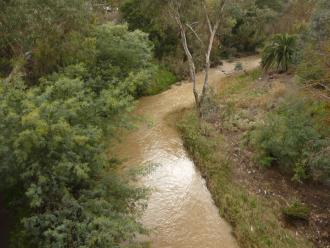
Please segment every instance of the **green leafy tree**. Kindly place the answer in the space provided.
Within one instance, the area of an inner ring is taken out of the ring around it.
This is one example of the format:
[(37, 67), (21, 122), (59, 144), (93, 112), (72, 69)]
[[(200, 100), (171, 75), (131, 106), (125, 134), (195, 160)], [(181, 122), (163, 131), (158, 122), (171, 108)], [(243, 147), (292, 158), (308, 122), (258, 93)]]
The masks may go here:
[(161, 60), (162, 59), (170, 54), (174, 56), (174, 52), (180, 43), (179, 37), (175, 29), (171, 24), (172, 24), (168, 19), (161, 3), (156, 1), (146, 0), (126, 0), (121, 3), (120, 10), (122, 14), (124, 19), (128, 24), (130, 30), (134, 30), (138, 29), (143, 31), (149, 34), (149, 38), (153, 43), (155, 48), (154, 52), (156, 57)]
[(66, 76), (58, 75), (53, 81), (43, 80), (42, 86), (26, 89), (23, 83), (18, 81), (13, 84), (0, 84), (0, 160), (1, 190), (7, 193), (7, 200), (15, 210), (25, 209), (22, 223), (24, 227), (16, 239), (18, 245), (24, 241), (33, 247), (120, 247), (121, 242), (133, 240), (135, 234), (142, 231), (141, 226), (136, 222), (134, 210), (137, 202), (143, 195), (143, 191), (131, 187), (116, 172), (116, 163), (107, 158), (107, 143), (105, 138), (111, 139), (118, 127), (127, 127), (127, 114), (131, 109), (133, 98), (126, 91), (109, 85), (96, 93), (79, 78), (71, 79)]
[(110, 81), (115, 78), (122, 79), (128, 76), (132, 72), (137, 72), (150, 66), (152, 58), (152, 51), (153, 47), (151, 42), (149, 40), (147, 34), (137, 30), (130, 32), (126, 25), (116, 25), (108, 23), (97, 27), (95, 31), (96, 47), (96, 55), (94, 61), (92, 59), (89, 68), (93, 77), (99, 77), (105, 80)]
[(0, 2), (0, 54), (2, 58), (0, 65), (0, 73), (6, 76), (12, 73), (22, 72), (31, 82), (35, 83), (40, 77), (66, 66), (72, 63), (76, 63), (82, 60), (87, 61), (90, 53), (82, 51), (88, 50), (91, 44), (86, 38), (85, 34), (89, 30), (92, 20), (92, 9), (89, 0), (7, 0)]
[(262, 54), (262, 66), (264, 70), (268, 70), (273, 67), (276, 67), (277, 71), (283, 72), (288, 71), (289, 65), (293, 63), (296, 55), (296, 36), (291, 36), (287, 34), (277, 34), (272, 38), (270, 42), (265, 48)]
[(256, 49), (261, 46), (266, 39), (267, 34), (266, 29), (268, 23), (275, 19), (273, 12), (267, 8), (262, 8), (258, 6), (253, 2), (247, 1), (244, 6), (235, 6), (232, 11), (235, 24), (228, 33), (221, 37), (223, 48), (221, 52), (223, 56), (228, 57), (238, 52), (240, 53), (245, 52), (256, 52)]

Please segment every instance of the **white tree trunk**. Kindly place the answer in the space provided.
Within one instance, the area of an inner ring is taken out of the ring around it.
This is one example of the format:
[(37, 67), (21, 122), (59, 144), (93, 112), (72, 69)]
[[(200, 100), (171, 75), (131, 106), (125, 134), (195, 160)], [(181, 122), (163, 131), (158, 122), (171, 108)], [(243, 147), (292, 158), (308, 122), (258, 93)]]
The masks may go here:
[(173, 0), (170, 5), (171, 7), (171, 14), (174, 18), (177, 23), (180, 30), (181, 42), (188, 61), (190, 76), (190, 78), (193, 84), (193, 92), (195, 99), (196, 105), (198, 109), (200, 114), (201, 114), (200, 110), (206, 95), (207, 95), (209, 86), (209, 81), (210, 59), (213, 47), (213, 45), (216, 33), (220, 25), (221, 16), (224, 6), (226, 0), (222, 0), (219, 6), (219, 10), (217, 20), (213, 26), (211, 22), (207, 10), (205, 1), (203, 5), (205, 11), (205, 15), (209, 31), (209, 36), (207, 49), (205, 52), (205, 74), (202, 92), (199, 94), (196, 87), (196, 69), (194, 59), (190, 51), (188, 44), (186, 32), (186, 26), (190, 28), (193, 33), (202, 44), (204, 46), (203, 42), (196, 31), (188, 24), (184, 25), (182, 22), (180, 14), (180, 4), (177, 0)]

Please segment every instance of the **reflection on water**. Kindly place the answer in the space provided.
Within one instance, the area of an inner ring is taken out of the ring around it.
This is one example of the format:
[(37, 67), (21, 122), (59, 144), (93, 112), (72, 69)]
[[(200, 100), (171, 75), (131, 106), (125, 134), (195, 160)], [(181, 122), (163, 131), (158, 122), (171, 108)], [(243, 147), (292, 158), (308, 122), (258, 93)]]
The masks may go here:
[[(121, 143), (116, 146), (114, 153), (127, 161), (124, 166), (134, 166), (140, 164), (149, 163), (158, 165), (148, 174), (141, 179), (144, 185), (153, 189), (147, 208), (141, 220), (146, 227), (152, 230), (150, 237), (153, 248), (226, 248), (237, 247), (236, 241), (231, 234), (231, 228), (219, 215), (205, 184), (205, 182), (184, 149), (180, 136), (175, 128), (168, 126), (165, 120), (166, 116), (175, 111), (193, 104), (192, 85), (184, 81), (181, 86), (176, 86), (160, 95), (142, 98), (137, 107), (136, 114), (152, 120), (152, 126), (146, 124), (124, 137)], [(210, 71), (210, 85), (216, 85), (224, 75), (222, 71), (232, 72), (236, 63), (225, 63), (221, 68), (215, 68)], [(259, 60), (254, 57), (241, 59), (244, 69), (250, 69), (258, 66)], [(202, 75), (198, 75), (198, 80), (202, 82)]]

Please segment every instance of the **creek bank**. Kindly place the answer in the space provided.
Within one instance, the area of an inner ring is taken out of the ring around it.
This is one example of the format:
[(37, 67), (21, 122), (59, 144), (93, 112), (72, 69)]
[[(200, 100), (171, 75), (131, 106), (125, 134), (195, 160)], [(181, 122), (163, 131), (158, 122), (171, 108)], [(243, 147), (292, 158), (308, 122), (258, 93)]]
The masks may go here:
[[(173, 85), (172, 88), (158, 95), (139, 98), (134, 114), (148, 121), (126, 135), (122, 136), (121, 143), (112, 145), (111, 154), (123, 161), (122, 168), (135, 168), (140, 165), (152, 165), (154, 169), (148, 175), (143, 175), (139, 183), (144, 186), (152, 189), (148, 203), (141, 220), (145, 227), (150, 230), (150, 237), (142, 237), (143, 241), (150, 241), (152, 247), (163, 248), (161, 247), (185, 248), (198, 247), (217, 248), (221, 247), (232, 248), (238, 247), (237, 243), (232, 234), (232, 227), (221, 218), (203, 179), (186, 152), (180, 135), (175, 127), (167, 125), (166, 118), (169, 114), (183, 108), (191, 106), (194, 102), (191, 83), (184, 81), (179, 85)], [(216, 86), (226, 75), (223, 71), (227, 73), (235, 73), (235, 62), (224, 61), (223, 66), (210, 69), (209, 79), (210, 85)], [(254, 56), (239, 59), (246, 70), (254, 69), (259, 65), (260, 59)], [(201, 89), (204, 77), (203, 73), (198, 73), (197, 78), (197, 88)]]
[[(187, 109), (176, 114), (180, 121), (178, 125), (186, 148), (205, 179), (212, 196), (221, 214), (233, 227), (234, 233), (241, 247), (315, 247), (329, 247), (329, 192), (327, 187), (311, 183), (300, 184), (292, 182), (291, 178), (275, 169), (266, 169), (259, 166), (254, 159), (253, 151), (244, 144), (248, 135), (248, 131), (253, 127), (256, 121), (262, 121), (266, 113), (260, 107), (269, 104), (275, 104), (290, 87), (283, 82), (292, 82), (291, 77), (285, 76), (272, 80), (260, 80), (260, 74), (256, 71), (245, 76), (240, 76), (242, 80), (238, 84), (235, 77), (225, 79), (218, 86), (221, 101), (215, 103), (217, 107), (213, 107), (206, 119), (201, 121), (197, 118), (193, 109)], [(283, 215), (283, 208), (293, 199), (298, 199), (308, 205), (312, 209), (308, 222), (304, 221), (287, 222)], [(230, 111), (235, 118), (225, 121), (220, 116), (221, 111)], [(247, 111), (251, 111), (253, 118), (246, 118)]]

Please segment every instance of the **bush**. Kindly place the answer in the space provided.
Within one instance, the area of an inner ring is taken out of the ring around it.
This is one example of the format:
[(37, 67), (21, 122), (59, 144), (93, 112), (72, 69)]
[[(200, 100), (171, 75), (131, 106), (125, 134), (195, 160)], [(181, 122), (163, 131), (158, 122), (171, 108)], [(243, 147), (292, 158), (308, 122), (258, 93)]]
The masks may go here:
[(64, 1), (42, 0), (31, 0), (22, 2), (21, 0), (12, 0), (8, 1), (0, 1), (0, 14), (1, 18), (0, 33), (0, 56), (2, 61), (0, 61), (0, 74), (7, 76), (13, 68), (12, 60), (25, 58), (20, 70), (26, 73), (26, 78), (32, 83), (36, 83), (40, 77), (58, 70), (60, 67), (90, 59), (89, 49), (93, 50), (91, 41), (85, 36), (89, 31), (93, 18), (93, 14), (92, 10), (89, 6), (89, 1), (83, 0), (70, 0)]
[(131, 92), (137, 97), (142, 96), (155, 95), (163, 91), (168, 89), (172, 84), (176, 82), (176, 77), (169, 71), (158, 66), (151, 66), (147, 69), (143, 70), (137, 73), (132, 73), (127, 77), (125, 81), (127, 85), (131, 85)]
[(156, 67), (151, 73), (149, 81), (142, 85), (140, 91), (142, 96), (143, 95), (155, 95), (163, 91), (168, 89), (172, 84), (176, 82), (176, 77), (169, 71), (164, 68), (158, 67)]
[(94, 36), (96, 37), (96, 54), (95, 59), (90, 61), (90, 71), (95, 79), (97, 77), (110, 82), (117, 78), (122, 79), (128, 76), (132, 72), (138, 72), (150, 66), (152, 57), (152, 45), (148, 38), (148, 35), (138, 30), (131, 32), (128, 29), (127, 25), (116, 25), (109, 23), (100, 26), (96, 28)]
[(234, 67), (235, 71), (237, 71), (238, 72), (243, 70), (243, 66), (241, 62), (237, 62), (235, 65), (235, 69)]
[(233, 231), (238, 242), (241, 247), (279, 247), (283, 248), (304, 247), (313, 247), (306, 240), (302, 240), (284, 228), (278, 217), (278, 209), (276, 204), (268, 199), (263, 199), (250, 194), (241, 184), (236, 181), (232, 170), (235, 166), (232, 156), (228, 149), (228, 141), (213, 126), (198, 117), (195, 109), (186, 111), (178, 125), (183, 138), (184, 144), (195, 163), (207, 181), (207, 185), (211, 193), (215, 203), (219, 209), (220, 215), (224, 217), (233, 227)]
[(293, 97), (282, 104), (275, 110), (270, 113), (264, 124), (260, 126), (252, 133), (253, 143), (258, 153), (257, 159), (262, 165), (267, 166), (275, 165), (288, 172), (293, 173), (293, 179), (299, 181), (312, 177), (315, 180), (323, 181), (330, 178), (330, 141), (327, 137), (327, 129), (317, 124), (320, 120), (315, 120), (321, 117), (324, 106), (320, 103), (297, 99)]
[(295, 201), (287, 207), (282, 210), (284, 215), (288, 218), (290, 219), (307, 220), (308, 220), (309, 215), (311, 210), (306, 206), (305, 205), (298, 201)]
[(63, 75), (56, 75), (53, 80), (43, 80), (41, 86), (27, 89), (24, 84), (18, 81), (8, 84), (0, 83), (0, 191), (7, 196), (6, 202), (10, 204), (11, 214), (14, 215), (24, 210), (14, 242), (19, 246), (26, 241), (33, 247), (119, 247), (122, 242), (133, 240), (136, 233), (143, 231), (140, 225), (135, 219), (134, 205), (143, 195), (143, 191), (129, 186), (128, 182), (117, 174), (117, 163), (108, 159), (106, 141), (115, 135), (115, 130), (127, 125), (127, 115), (133, 105), (133, 97), (123, 90), (119, 90), (110, 85), (102, 89), (97, 93), (79, 78), (73, 79)]
[(273, 37), (268, 45), (266, 45), (262, 54), (262, 61), (261, 63), (264, 70), (266, 71), (275, 66), (277, 71), (284, 72), (288, 70), (289, 65), (293, 63), (296, 55), (296, 38), (287, 34), (278, 34)]

